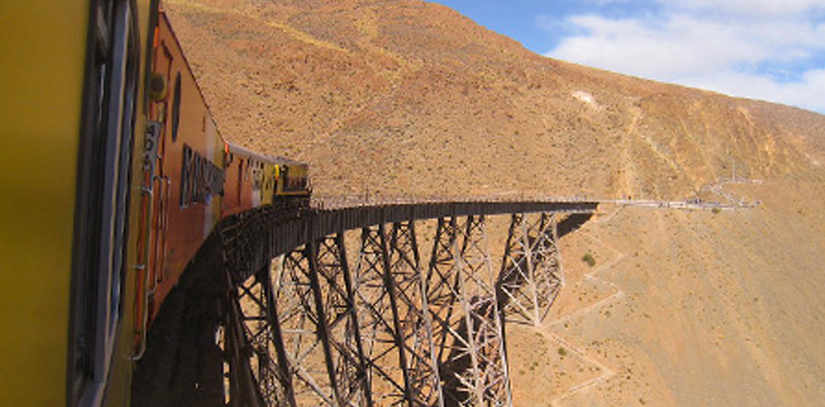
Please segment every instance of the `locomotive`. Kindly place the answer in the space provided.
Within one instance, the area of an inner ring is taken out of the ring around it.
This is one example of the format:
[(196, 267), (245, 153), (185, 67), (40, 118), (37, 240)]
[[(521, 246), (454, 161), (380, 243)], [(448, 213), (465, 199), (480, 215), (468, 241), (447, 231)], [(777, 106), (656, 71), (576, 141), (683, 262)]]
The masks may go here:
[(132, 371), (145, 350), (147, 332), (164, 301), (206, 238), (223, 218), (269, 204), (306, 205), (310, 194), (307, 164), (259, 153), (223, 140), (168, 19), (157, 0), (45, 0), (34, 2), (5, 2), (0, 20), (6, 29), (0, 36), (4, 56), (0, 71), (3, 135), (0, 139), (1, 210), (4, 218), (0, 233), (0, 258), (4, 280), (0, 293), (0, 319), (5, 333), (0, 338), (0, 404), (20, 406), (74, 406), (129, 405)]

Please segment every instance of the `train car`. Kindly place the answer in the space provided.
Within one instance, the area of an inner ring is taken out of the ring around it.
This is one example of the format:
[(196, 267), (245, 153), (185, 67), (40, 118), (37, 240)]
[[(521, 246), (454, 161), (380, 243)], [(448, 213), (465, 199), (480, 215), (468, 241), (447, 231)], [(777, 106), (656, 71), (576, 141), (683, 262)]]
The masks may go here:
[(222, 217), (286, 199), (305, 199), (309, 194), (305, 164), (257, 154), (223, 142), (172, 29), (157, 0), (44, 0), (33, 2), (4, 2), (0, 15), (3, 63), (0, 67), (0, 116), (5, 130), (0, 142), (0, 212), (4, 216), (0, 236), (0, 262), (5, 280), (0, 291), (0, 319), (5, 333), (0, 338), (0, 406), (127, 406), (131, 399), (131, 380), (135, 363), (142, 357), (152, 319), (206, 237), (213, 231)]
[(301, 197), (307, 197), (311, 192), (311, 188), (309, 185), (309, 168), (307, 164), (297, 162), (284, 159), (280, 165), (280, 177), (276, 177), (276, 188), (273, 195), (280, 198)]
[(160, 10), (152, 48), (151, 69), (149, 80), (148, 120), (152, 130), (154, 149), (143, 173), (143, 195), (139, 235), (140, 249), (146, 259), (146, 281), (141, 281), (142, 298), (148, 309), (146, 314), (139, 313), (143, 325), (137, 328), (142, 332), (156, 314), (162, 302), (204, 241), (220, 220), (225, 175), (223, 141), (173, 30), (166, 14)]
[(225, 142), (225, 165), (226, 173), (225, 190), (223, 201), (222, 217), (228, 216), (263, 205), (273, 204), (302, 206), (307, 204), (306, 200), (311, 192), (308, 183), (308, 166), (303, 163), (284, 158), (257, 153), (230, 142)]

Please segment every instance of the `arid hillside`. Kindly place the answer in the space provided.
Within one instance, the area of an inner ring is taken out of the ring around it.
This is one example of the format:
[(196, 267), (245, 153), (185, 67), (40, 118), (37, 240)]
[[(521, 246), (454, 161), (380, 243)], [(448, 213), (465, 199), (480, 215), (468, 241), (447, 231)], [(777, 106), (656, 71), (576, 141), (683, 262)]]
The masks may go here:
[(505, 193), (513, 190), (554, 195), (585, 194), (602, 196), (681, 197), (729, 172), (734, 161), (741, 175), (758, 177), (800, 171), (825, 163), (825, 117), (804, 111), (631, 78), (553, 60), (529, 52), (514, 41), (484, 29), (447, 7), (416, 1), (341, 0), (335, 1), (173, 0), (165, 3), (224, 137), (254, 148), (311, 162), (315, 188), (321, 194), (363, 193), (366, 187), (379, 194)]
[[(718, 212), (605, 206), (603, 215), (561, 241), (567, 281), (549, 322), (540, 328), (511, 326), (508, 335), (516, 406), (820, 406), (825, 393), (825, 348), (821, 344), (825, 329), (825, 269), (820, 259), (825, 250), (825, 177), (822, 173), (771, 177), (764, 184), (729, 186), (740, 197), (763, 200), (760, 208)], [(579, 259), (587, 252), (596, 260), (592, 268)]]
[[(670, 199), (713, 198), (705, 187), (736, 172), (737, 177), (765, 180), (764, 184), (726, 185), (728, 193), (764, 203), (757, 208), (720, 212), (631, 207), (602, 207), (600, 216), (562, 241), (567, 281), (550, 321), (543, 327), (508, 326), (514, 397), (518, 406), (605, 406), (628, 405), (683, 406), (816, 406), (825, 398), (825, 316), (825, 141), (825, 116), (793, 108), (633, 78), (542, 57), (445, 7), (413, 0), (174, 0), (163, 2), (224, 137), (254, 149), (310, 162), (315, 194), (505, 195), (509, 194)], [(588, 252), (596, 261), (591, 267), (579, 259)]]

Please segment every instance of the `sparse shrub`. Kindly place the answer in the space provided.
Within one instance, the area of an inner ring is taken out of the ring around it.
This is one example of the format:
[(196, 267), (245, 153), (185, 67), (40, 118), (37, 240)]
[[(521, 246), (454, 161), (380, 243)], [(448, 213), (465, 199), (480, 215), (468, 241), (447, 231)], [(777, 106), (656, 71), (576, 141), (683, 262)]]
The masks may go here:
[(581, 260), (586, 263), (590, 267), (594, 267), (596, 263), (595, 259), (591, 253), (586, 253), (586, 254), (582, 256)]
[(558, 349), (558, 354), (561, 356), (566, 356), (567, 354), (566, 348), (560, 347)]
[(715, 207), (712, 209), (712, 213), (715, 214), (717, 214), (721, 212), (721, 208), (717, 207)]

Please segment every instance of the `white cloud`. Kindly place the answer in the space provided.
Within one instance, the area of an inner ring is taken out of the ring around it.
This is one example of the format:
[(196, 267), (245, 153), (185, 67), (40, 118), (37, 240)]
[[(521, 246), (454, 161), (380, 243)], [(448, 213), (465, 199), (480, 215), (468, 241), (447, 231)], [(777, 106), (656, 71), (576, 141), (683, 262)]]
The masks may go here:
[(715, 91), (735, 96), (757, 99), (801, 107), (810, 110), (825, 113), (825, 89), (825, 69), (820, 70), (812, 70), (805, 72), (800, 81), (789, 83), (779, 83), (766, 77), (736, 72), (724, 72), (708, 75), (682, 78), (679, 82), (686, 85)]
[[(711, 15), (690, 10), (719, 4), (713, 0), (672, 0), (662, 14), (622, 19), (613, 19), (594, 14), (569, 16), (565, 23), (580, 33), (562, 39), (556, 48), (545, 55), (604, 69), (652, 79), (700, 87), (734, 95), (761, 99), (790, 104), (825, 113), (825, 67), (812, 67), (812, 61), (825, 59), (825, 23), (809, 21), (804, 15), (792, 15), (789, 10), (803, 11), (822, 6), (822, 0), (729, 0), (724, 3), (726, 13)], [(771, 10), (782, 5), (786, 14), (770, 18), (753, 17), (753, 13)], [(749, 15), (735, 14), (739, 7), (752, 7)]]
[(658, 2), (698, 10), (711, 10), (727, 12), (742, 15), (764, 15), (775, 16), (791, 14), (796, 14), (817, 8), (823, 8), (822, 0), (726, 0), (722, 1), (716, 0), (657, 0)]
[(756, 63), (767, 56), (768, 50), (742, 39), (735, 29), (728, 25), (698, 20), (685, 16), (675, 16), (661, 25), (641, 20), (611, 20), (591, 15), (571, 18), (572, 23), (588, 31), (587, 35), (567, 38), (551, 53), (553, 57), (645, 77), (667, 78), (700, 72), (715, 71), (736, 63)]
[[(797, 14), (815, 10), (825, 10), (825, 5), (822, 0), (697, 0), (651, 0), (670, 10), (676, 9), (700, 11), (711, 11), (721, 13), (729, 13), (739, 15), (748, 15), (752, 16), (759, 15), (775, 17), (783, 15)], [(610, 4), (635, 3), (639, 0), (586, 0), (592, 3), (601, 5)]]

